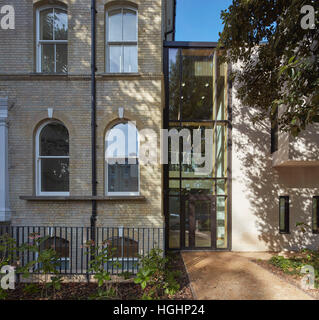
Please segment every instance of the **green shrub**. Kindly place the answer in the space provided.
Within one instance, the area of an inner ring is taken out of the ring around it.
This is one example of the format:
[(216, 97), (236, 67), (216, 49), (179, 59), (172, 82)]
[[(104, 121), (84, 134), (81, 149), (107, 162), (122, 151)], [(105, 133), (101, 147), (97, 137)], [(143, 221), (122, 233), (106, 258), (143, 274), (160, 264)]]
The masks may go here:
[(108, 282), (112, 279), (110, 273), (106, 270), (105, 266), (110, 263), (116, 267), (120, 267), (120, 264), (117, 262), (113, 262), (112, 260), (114, 253), (115, 248), (110, 248), (110, 241), (105, 241), (99, 246), (95, 245), (94, 241), (88, 241), (85, 246), (89, 248), (87, 254), (91, 255), (89, 263), (90, 267), (89, 271), (94, 273), (94, 278), (97, 279), (98, 287), (97, 293), (89, 297), (89, 299), (111, 299), (116, 297), (117, 295), (116, 287), (114, 287)]
[(45, 249), (40, 248), (45, 240), (46, 241), (49, 237), (40, 237), (40, 235), (36, 233), (33, 233), (29, 235), (30, 242), (22, 245), (20, 249), (35, 253), (36, 259), (29, 262), (24, 266), (22, 266), (17, 270), (22, 273), (24, 278), (29, 277), (31, 273), (30, 270), (36, 268), (43, 277), (40, 281), (42, 285), (41, 297), (48, 297), (48, 289), (52, 287), (53, 293), (54, 298), (57, 291), (61, 289), (62, 278), (59, 274), (58, 268), (59, 268), (61, 263), (60, 258), (57, 252), (53, 248)]
[(302, 267), (308, 265), (313, 266), (315, 273), (315, 287), (318, 288), (319, 286), (319, 252), (307, 249), (304, 249), (300, 252), (295, 254), (294, 256), (286, 258), (282, 256), (277, 255), (272, 257), (269, 261), (269, 263), (279, 268), (286, 273), (289, 274), (301, 275), (300, 272)]
[(149, 255), (144, 257), (140, 257), (140, 268), (138, 273), (134, 281), (136, 284), (140, 284), (143, 291), (143, 295), (142, 299), (148, 300), (153, 299), (158, 299), (163, 296), (167, 296), (175, 294), (179, 289), (179, 285), (176, 279), (180, 272), (170, 270), (168, 263), (169, 261), (168, 257), (163, 257), (163, 250), (155, 248), (151, 250)]

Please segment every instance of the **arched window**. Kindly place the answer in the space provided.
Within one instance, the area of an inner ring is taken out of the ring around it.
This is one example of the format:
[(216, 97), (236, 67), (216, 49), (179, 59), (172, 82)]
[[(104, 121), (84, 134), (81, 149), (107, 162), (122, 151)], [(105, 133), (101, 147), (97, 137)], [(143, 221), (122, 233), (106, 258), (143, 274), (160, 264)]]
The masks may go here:
[(113, 250), (113, 257), (116, 258), (137, 258), (138, 256), (138, 242), (132, 239), (125, 237), (118, 236), (120, 237), (115, 237), (110, 240), (110, 246)]
[(109, 245), (108, 245), (111, 250), (112, 254), (112, 258), (107, 264), (107, 270), (114, 269), (114, 263), (117, 262), (120, 264), (120, 269), (128, 271), (132, 271), (138, 268), (139, 255), (138, 242), (134, 240), (124, 236), (119, 236), (108, 239)]
[(37, 50), (37, 72), (50, 73), (67, 73), (68, 67), (68, 18), (67, 11), (65, 8), (58, 6), (46, 6), (38, 9), (36, 17), (37, 24), (36, 28)]
[(132, 8), (113, 7), (107, 11), (106, 16), (106, 61), (107, 63), (106, 68), (107, 72), (114, 73), (134, 73), (138, 72), (138, 25), (137, 10)]
[(105, 157), (106, 191), (107, 195), (123, 196), (128, 195), (134, 196), (135, 195), (139, 195), (139, 167), (138, 150), (139, 146), (138, 137), (138, 132), (134, 124), (130, 122), (126, 122), (124, 123), (120, 123), (116, 125), (106, 134), (105, 143), (106, 148)]
[(39, 128), (36, 137), (36, 162), (37, 188), (37, 195), (69, 195), (69, 136), (68, 131), (62, 123), (57, 121), (52, 121), (44, 124)]
[(56, 253), (59, 258), (59, 265), (56, 269), (63, 271), (68, 269), (70, 260), (69, 255), (70, 249), (68, 240), (58, 237), (52, 236), (54, 237), (50, 237), (43, 242), (41, 243), (40, 250), (54, 249)]

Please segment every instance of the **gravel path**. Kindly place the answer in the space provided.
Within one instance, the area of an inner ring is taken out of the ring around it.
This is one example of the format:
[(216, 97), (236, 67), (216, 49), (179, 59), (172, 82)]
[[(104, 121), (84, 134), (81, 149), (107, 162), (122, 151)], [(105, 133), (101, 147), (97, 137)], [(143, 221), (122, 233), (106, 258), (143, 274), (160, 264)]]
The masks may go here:
[(266, 260), (272, 256), (268, 253), (249, 253), (227, 252), (203, 252), (183, 252), (182, 254), (189, 276), (194, 297), (200, 300), (299, 300), (311, 300), (314, 298), (309, 295), (295, 286), (285, 281), (252, 261), (254, 259), (261, 259)]

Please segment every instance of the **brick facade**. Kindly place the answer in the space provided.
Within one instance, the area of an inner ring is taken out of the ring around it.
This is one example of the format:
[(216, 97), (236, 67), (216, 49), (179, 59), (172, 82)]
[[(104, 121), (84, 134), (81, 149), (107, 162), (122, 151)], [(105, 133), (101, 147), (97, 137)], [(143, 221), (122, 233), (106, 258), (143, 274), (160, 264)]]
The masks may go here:
[[(7, 96), (9, 103), (9, 158), (10, 202), (12, 213), (11, 225), (23, 225), (90, 226), (91, 202), (85, 198), (91, 196), (91, 115), (90, 80), (90, 24), (90, 0), (69, 0), (61, 1), (68, 7), (68, 75), (44, 75), (35, 73), (35, 7), (55, 1), (10, 0), (10, 4), (15, 6), (16, 14), (16, 30), (0, 30), (1, 41), (0, 52), (0, 96)], [(162, 65), (162, 16), (165, 12), (162, 8), (162, 0), (137, 0), (132, 2), (138, 9), (138, 73), (129, 75), (111, 75), (105, 73), (105, 7), (112, 4), (127, 4), (127, 1), (117, 1), (97, 0), (97, 156), (98, 197), (102, 198), (105, 194), (104, 157), (104, 139), (107, 128), (118, 121), (118, 107), (124, 107), (124, 118), (136, 122), (138, 129), (151, 128), (158, 133), (162, 125), (163, 82)], [(82, 196), (85, 200), (33, 201), (22, 200), (20, 196), (35, 195), (35, 133), (40, 124), (48, 119), (48, 108), (53, 108), (53, 118), (62, 121), (69, 131), (70, 141), (70, 196)], [(162, 170), (160, 165), (148, 166), (140, 166), (140, 193), (146, 200), (98, 200), (97, 226), (152, 227), (163, 227), (164, 220), (162, 206)]]

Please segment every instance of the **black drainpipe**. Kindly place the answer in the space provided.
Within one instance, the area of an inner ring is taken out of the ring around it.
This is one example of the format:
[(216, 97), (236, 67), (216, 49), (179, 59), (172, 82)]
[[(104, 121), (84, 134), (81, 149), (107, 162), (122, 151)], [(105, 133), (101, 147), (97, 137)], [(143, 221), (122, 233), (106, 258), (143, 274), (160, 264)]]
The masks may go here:
[(96, 167), (96, 79), (95, 75), (96, 69), (96, 0), (91, 0), (91, 151), (92, 173), (92, 205), (91, 226), (91, 240), (95, 242), (96, 236), (95, 232), (96, 226), (97, 206), (97, 200), (93, 198), (97, 196), (97, 190)]

